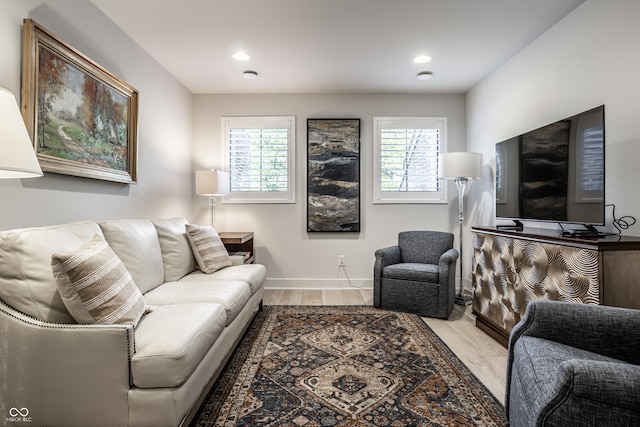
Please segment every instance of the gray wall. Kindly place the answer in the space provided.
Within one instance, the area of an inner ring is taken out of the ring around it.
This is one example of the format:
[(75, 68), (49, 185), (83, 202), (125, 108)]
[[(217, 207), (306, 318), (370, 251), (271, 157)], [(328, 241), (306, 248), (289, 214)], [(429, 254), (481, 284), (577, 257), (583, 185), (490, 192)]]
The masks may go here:
[(84, 219), (147, 218), (175, 216), (191, 217), (193, 199), (192, 156), (192, 96), (182, 85), (117, 27), (89, 1), (60, 0), (52, 1), (20, 0), (2, 0), (0, 4), (0, 39), (3, 43), (0, 52), (0, 85), (14, 93), (19, 101), (21, 84), (21, 35), (23, 18), (30, 18), (138, 90), (140, 94), (138, 149), (138, 184), (127, 185), (47, 173), (42, 178), (0, 180), (1, 207), (0, 212), (0, 229), (4, 229), (60, 223)]

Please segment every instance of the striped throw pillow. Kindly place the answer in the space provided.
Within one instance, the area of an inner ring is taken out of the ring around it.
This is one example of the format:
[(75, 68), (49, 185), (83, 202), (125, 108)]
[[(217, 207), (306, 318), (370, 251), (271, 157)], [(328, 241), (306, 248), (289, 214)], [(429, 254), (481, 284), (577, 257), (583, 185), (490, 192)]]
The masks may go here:
[(79, 324), (131, 324), (135, 326), (148, 309), (142, 294), (135, 284), (130, 274), (124, 265), (101, 235), (96, 234), (88, 241), (76, 250), (70, 253), (53, 253), (52, 258), (52, 267), (57, 284), (59, 292), (65, 305), (72, 316)]
[(192, 224), (186, 224), (186, 230), (188, 238), (199, 267), (203, 273), (210, 274), (223, 268), (232, 265), (231, 259), (219, 236), (213, 227), (203, 226)]

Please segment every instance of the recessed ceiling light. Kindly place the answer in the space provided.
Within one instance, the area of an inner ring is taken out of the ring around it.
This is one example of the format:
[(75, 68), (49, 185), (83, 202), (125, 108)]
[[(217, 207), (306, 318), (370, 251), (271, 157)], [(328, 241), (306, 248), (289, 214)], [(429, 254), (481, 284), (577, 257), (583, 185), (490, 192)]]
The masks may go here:
[(250, 59), (250, 55), (248, 53), (244, 52), (237, 52), (233, 54), (233, 58), (236, 60), (241, 61), (246, 61)]
[(422, 80), (428, 80), (432, 78), (433, 73), (429, 71), (425, 71), (417, 74), (417, 79)]
[(431, 61), (432, 58), (430, 56), (424, 55), (418, 55), (420, 56), (416, 56), (413, 61), (418, 64), (423, 64), (428, 62)]
[(243, 72), (243, 77), (247, 79), (254, 79), (258, 77), (258, 73), (254, 71), (247, 71)]

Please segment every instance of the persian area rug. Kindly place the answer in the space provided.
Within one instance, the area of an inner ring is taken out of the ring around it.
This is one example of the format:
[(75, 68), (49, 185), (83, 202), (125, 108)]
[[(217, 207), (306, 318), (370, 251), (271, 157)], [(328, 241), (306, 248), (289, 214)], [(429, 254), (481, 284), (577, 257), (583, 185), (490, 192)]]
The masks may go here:
[(417, 315), (376, 309), (370, 306), (265, 306), (208, 396), (194, 425), (199, 427), (212, 426), (335, 426), (339, 427), (368, 426), (507, 426), (504, 408), (485, 387)]

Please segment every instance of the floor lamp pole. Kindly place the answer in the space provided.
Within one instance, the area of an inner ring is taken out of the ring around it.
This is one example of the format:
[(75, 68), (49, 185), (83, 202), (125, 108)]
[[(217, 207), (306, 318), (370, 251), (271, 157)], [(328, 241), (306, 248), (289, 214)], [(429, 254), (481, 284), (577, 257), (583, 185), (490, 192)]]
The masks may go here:
[(458, 192), (459, 222), (459, 254), (458, 261), (460, 266), (459, 292), (455, 298), (455, 304), (467, 306), (471, 303), (471, 296), (464, 295), (463, 288), (463, 233), (464, 211), (464, 198), (465, 190), (468, 179), (464, 177), (457, 177), (455, 181)]
[(215, 195), (210, 195), (209, 202), (210, 213), (210, 217), (211, 227), (214, 228), (215, 222), (215, 218), (216, 202)]

